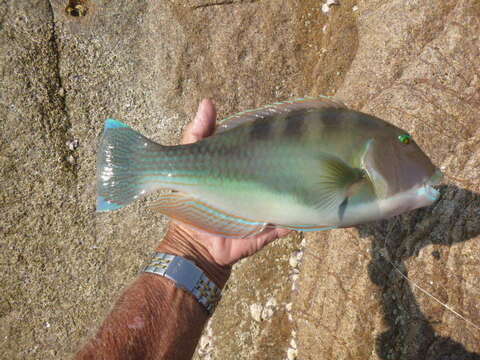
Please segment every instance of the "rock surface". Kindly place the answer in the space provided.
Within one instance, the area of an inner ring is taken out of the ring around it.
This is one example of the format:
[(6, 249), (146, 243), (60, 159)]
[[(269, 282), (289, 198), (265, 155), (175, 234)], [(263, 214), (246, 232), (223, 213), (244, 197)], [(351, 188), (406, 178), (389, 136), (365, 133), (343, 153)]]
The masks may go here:
[[(478, 326), (480, 322), (480, 139), (478, 110), (480, 106), (480, 3), (476, 0), (426, 2), (397, 0), (344, 0), (323, 14), (321, 0), (259, 1), (84, 1), (85, 17), (66, 12), (69, 0), (0, 1), (0, 205), (3, 213), (0, 222), (0, 359), (54, 359), (70, 357), (85, 339), (93, 334), (121, 290), (133, 279), (145, 258), (162, 236), (166, 220), (145, 210), (145, 200), (117, 213), (97, 215), (94, 210), (95, 147), (105, 118), (116, 116), (157, 141), (174, 145), (202, 97), (215, 98), (220, 117), (248, 108), (305, 95), (335, 94), (353, 108), (371, 113), (407, 129), (447, 175), (440, 202), (433, 206), (382, 222), (351, 229), (309, 234), (301, 244), (301, 234), (282, 240), (237, 265), (220, 306), (211, 321), (196, 359), (468, 359), (480, 359), (480, 330), (454, 314), (420, 290), (419, 286)], [(303, 249), (301, 263), (290, 259)], [(416, 286), (401, 276), (407, 273)]]
[[(358, 18), (359, 48), (337, 96), (355, 108), (374, 114), (408, 130), (446, 175), (446, 185), (442, 187), (442, 199), (433, 206), (386, 221), (360, 227), (356, 230), (341, 230), (309, 236), (300, 294), (296, 305), (300, 358), (364, 359), (369, 358), (396, 359), (480, 359), (480, 322), (479, 281), (480, 225), (479, 220), (480, 194), (479, 140), (480, 71), (480, 3), (473, 1), (449, 1), (425, 4), (397, 1), (375, 3), (359, 2)], [(478, 327), (471, 325), (440, 305), (432, 296), (459, 312)], [(408, 282), (400, 273), (408, 274), (412, 282)], [(429, 292), (433, 296), (426, 295), (420, 288)]]

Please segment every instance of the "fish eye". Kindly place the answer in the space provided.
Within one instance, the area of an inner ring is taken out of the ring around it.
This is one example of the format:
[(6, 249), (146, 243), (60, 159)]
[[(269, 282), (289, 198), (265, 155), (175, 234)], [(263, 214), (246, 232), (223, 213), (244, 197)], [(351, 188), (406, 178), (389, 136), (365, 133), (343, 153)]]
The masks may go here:
[(404, 144), (409, 144), (411, 141), (411, 135), (405, 134), (403, 134), (398, 136), (399, 141)]

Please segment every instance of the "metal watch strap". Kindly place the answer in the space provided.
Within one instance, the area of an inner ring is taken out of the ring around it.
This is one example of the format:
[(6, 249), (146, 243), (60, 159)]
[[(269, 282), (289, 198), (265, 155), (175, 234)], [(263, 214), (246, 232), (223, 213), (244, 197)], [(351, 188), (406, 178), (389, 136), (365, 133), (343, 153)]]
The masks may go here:
[(177, 287), (180, 287), (192, 293), (211, 316), (220, 298), (221, 292), (217, 285), (206, 276), (202, 270), (191, 261), (181, 257), (170, 254), (162, 253), (155, 253), (149, 263), (143, 268), (143, 272), (152, 273), (166, 277), (175, 282)]

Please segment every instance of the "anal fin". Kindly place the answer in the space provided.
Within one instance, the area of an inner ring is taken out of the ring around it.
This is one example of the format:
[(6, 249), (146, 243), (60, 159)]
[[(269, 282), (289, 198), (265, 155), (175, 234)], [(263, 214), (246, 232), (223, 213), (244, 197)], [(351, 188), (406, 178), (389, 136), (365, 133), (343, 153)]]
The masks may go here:
[(324, 227), (317, 225), (291, 225), (283, 226), (283, 225), (280, 227), (285, 228), (291, 230), (303, 232), (325, 231), (329, 230), (336, 229), (339, 227), (337, 226), (322, 226)]
[(206, 232), (219, 235), (226, 237), (243, 238), (255, 235), (261, 232), (268, 224), (264, 222), (257, 222), (226, 213), (188, 195), (178, 192), (167, 194), (161, 195), (159, 199), (149, 205), (149, 209), (160, 212), (172, 218)]

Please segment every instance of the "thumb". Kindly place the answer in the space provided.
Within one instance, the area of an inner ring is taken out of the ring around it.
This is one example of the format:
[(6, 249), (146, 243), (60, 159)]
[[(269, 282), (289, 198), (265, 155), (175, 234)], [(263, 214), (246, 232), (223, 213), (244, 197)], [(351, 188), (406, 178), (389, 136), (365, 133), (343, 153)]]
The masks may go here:
[(184, 132), (182, 140), (182, 144), (193, 143), (211, 135), (214, 132), (216, 119), (216, 113), (215, 106), (212, 100), (208, 99), (203, 99), (199, 105), (196, 116), (192, 122), (188, 124)]

